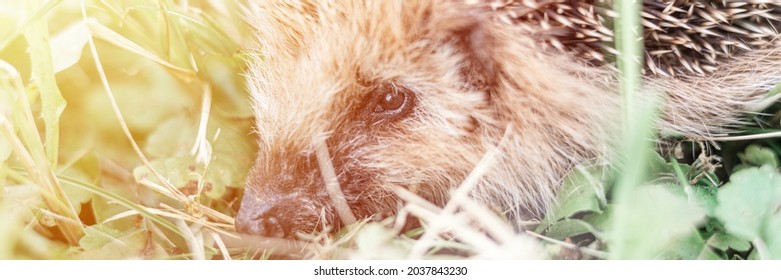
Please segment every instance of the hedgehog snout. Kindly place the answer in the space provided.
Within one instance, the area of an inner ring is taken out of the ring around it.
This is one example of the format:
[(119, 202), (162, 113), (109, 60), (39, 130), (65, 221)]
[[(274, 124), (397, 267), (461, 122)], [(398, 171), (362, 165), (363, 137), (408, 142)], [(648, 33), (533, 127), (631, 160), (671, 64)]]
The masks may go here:
[[(265, 160), (257, 162), (250, 173), (238, 213), (235, 220), (235, 228), (237, 232), (252, 235), (280, 238), (295, 238), (296, 234), (300, 232), (306, 233), (319, 230), (324, 222), (330, 224), (330, 220), (324, 221), (321, 212), (332, 208), (325, 192), (325, 186), (313, 155), (298, 153), (287, 153), (269, 156)], [(289, 156), (292, 154), (297, 154), (300, 156)]]
[(286, 234), (278, 216), (280, 208), (275, 201), (263, 201), (252, 195), (245, 195), (241, 203), (241, 207), (235, 221), (235, 225), (237, 232), (251, 235), (255, 235), (271, 237), (283, 238)]

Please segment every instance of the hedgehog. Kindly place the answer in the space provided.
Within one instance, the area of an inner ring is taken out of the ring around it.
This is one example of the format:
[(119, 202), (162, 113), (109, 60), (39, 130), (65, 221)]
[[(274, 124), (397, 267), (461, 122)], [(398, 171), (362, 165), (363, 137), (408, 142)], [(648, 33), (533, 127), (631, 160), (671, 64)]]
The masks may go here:
[[(294, 239), (298, 234), (336, 230), (358, 219), (395, 215), (402, 202), (393, 189), (404, 188), (437, 205), (447, 204), (451, 190), (462, 182), (488, 151), (496, 151), (496, 157), (470, 193), (475, 200), (500, 211), (516, 225), (546, 215), (564, 178), (578, 163), (609, 164), (621, 128), (618, 72), (611, 61), (616, 52), (612, 45), (611, 22), (619, 20), (610, 9), (610, 1), (371, 1), (277, 0), (251, 2), (249, 19), (256, 29), (257, 46), (247, 51), (250, 57), (247, 83), (253, 99), (259, 150), (248, 178), (235, 225), (239, 233)], [(773, 41), (780, 13), (779, 1), (757, 0), (723, 1), (643, 1), (643, 17), (646, 65), (639, 96), (661, 97), (661, 115), (655, 127), (659, 132), (706, 140), (730, 132), (774, 84), (781, 81), (781, 47)]]

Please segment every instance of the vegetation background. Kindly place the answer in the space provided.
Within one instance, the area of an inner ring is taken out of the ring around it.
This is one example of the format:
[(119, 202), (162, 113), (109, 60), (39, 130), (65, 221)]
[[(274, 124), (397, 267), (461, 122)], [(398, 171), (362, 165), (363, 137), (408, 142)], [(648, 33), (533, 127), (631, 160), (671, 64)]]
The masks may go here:
[[(0, 0), (0, 259), (239, 259), (275, 257), (290, 258), (442, 258), (687, 259), (781, 259), (781, 177), (779, 173), (780, 142), (772, 138), (781, 126), (781, 106), (771, 105), (761, 114), (749, 115), (742, 135), (722, 141), (694, 142), (674, 138), (656, 139), (648, 124), (652, 123), (653, 108), (633, 101), (632, 94), (625, 94), (627, 136), (617, 167), (579, 166), (567, 179), (554, 210), (541, 221), (531, 221), (527, 231), (518, 233), (499, 216), (468, 199), (468, 184), (454, 191), (453, 203), (441, 209), (409, 195), (400, 216), (413, 215), (425, 222), (423, 228), (397, 235), (397, 220), (353, 225), (333, 237), (317, 233), (301, 237), (301, 242), (256, 238), (239, 238), (231, 226), (241, 197), (243, 182), (256, 150), (252, 133), (253, 115), (242, 75), (246, 66), (244, 49), (256, 39), (244, 19), (245, 1), (182, 0)], [(618, 62), (624, 74), (623, 92), (630, 93), (637, 87), (639, 65), (631, 57), (642, 49), (636, 39), (617, 42), (623, 53)], [(631, 34), (637, 20), (637, 6), (619, 4), (616, 8), (622, 19), (616, 27), (617, 34)]]

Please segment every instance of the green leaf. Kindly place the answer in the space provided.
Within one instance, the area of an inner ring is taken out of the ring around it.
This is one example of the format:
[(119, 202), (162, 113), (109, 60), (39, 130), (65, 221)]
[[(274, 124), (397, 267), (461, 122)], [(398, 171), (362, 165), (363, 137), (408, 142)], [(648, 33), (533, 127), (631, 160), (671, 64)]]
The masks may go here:
[(584, 217), (583, 220), (587, 223), (593, 227), (592, 233), (601, 240), (606, 241), (609, 239), (605, 232), (609, 230), (613, 222), (614, 210), (617, 207), (613, 204), (608, 204), (604, 209), (602, 213), (592, 213)]
[(751, 247), (751, 243), (745, 240), (736, 237), (726, 233), (715, 233), (707, 242), (707, 244), (722, 251), (726, 251), (731, 248), (731, 249), (742, 252), (748, 251)]
[(762, 259), (760, 258), (757, 250), (755, 249), (756, 250), (752, 250), (747, 259), (748, 260), (758, 260)]
[[(93, 155), (88, 155), (83, 157), (63, 171), (58, 174), (62, 175), (66, 175), (84, 182), (96, 183), (99, 181), (101, 173), (101, 168), (97, 158)], [(90, 201), (93, 197), (93, 193), (87, 190), (74, 187), (69, 184), (63, 184), (62, 187), (77, 213), (81, 213), (81, 205)]]
[(722, 259), (721, 257), (710, 250), (705, 244), (705, 242), (695, 229), (692, 228), (691, 232), (673, 244), (658, 257), (661, 259), (684, 259), (688, 260), (695, 259), (704, 259), (713, 260)]
[(168, 257), (168, 255), (163, 248), (152, 239), (151, 232), (143, 230), (128, 233), (115, 238), (110, 234), (123, 234), (106, 228), (100, 228), (95, 230), (91, 231), (91, 236), (84, 243), (91, 247), (73, 256), (79, 259), (96, 260), (150, 259), (160, 259)]
[(778, 168), (779, 164), (777, 156), (772, 149), (766, 148), (755, 144), (751, 144), (753, 145), (748, 146), (743, 153), (739, 153), (738, 156), (744, 164), (747, 164), (755, 166), (769, 165), (774, 168)]
[(774, 259), (781, 258), (781, 238), (779, 234), (781, 230), (781, 193), (781, 176), (769, 165), (765, 165), (759, 168), (749, 168), (732, 174), (730, 181), (719, 192), (718, 197), (719, 205), (716, 210), (716, 215), (724, 224), (727, 232), (739, 238), (752, 241), (756, 248), (757, 257)]
[[(180, 189), (187, 194), (195, 194), (190, 190), (184, 190), (185, 187), (192, 188), (193, 186), (189, 183), (193, 180), (197, 180), (197, 175), (200, 171), (196, 165), (193, 157), (188, 155), (181, 155), (151, 161), (151, 167), (162, 175), (165, 180), (171, 183), (175, 187)], [(136, 182), (141, 182), (145, 180), (149, 180), (154, 182), (159, 185), (163, 185), (149, 168), (145, 164), (137, 167), (132, 171)]]
[(603, 179), (602, 170), (595, 167), (587, 167), (583, 168), (576, 168), (567, 178), (559, 194), (552, 212), (548, 214), (538, 228), (540, 232), (557, 221), (574, 215), (580, 213), (588, 212), (601, 213), (601, 205), (605, 205), (605, 187), (603, 183)]
[(708, 216), (713, 216), (717, 203), (716, 193), (718, 189), (715, 187), (707, 185), (687, 185), (682, 187), (679, 185), (676, 184), (672, 185), (665, 185), (664, 187), (672, 193), (679, 196), (684, 199), (694, 202), (702, 208)]
[(560, 240), (564, 240), (564, 239), (593, 231), (594, 227), (593, 227), (586, 222), (582, 220), (572, 219), (567, 219), (556, 222), (552, 225), (545, 231), (545, 235), (554, 239)]
[(693, 192), (693, 197), (699, 206), (701, 206), (705, 211), (707, 215), (711, 217), (715, 215), (715, 209), (718, 205), (716, 196), (717, 192), (717, 188), (712, 186), (692, 186)]
[(85, 250), (90, 250), (94, 249), (99, 248), (111, 242), (115, 241), (124, 234), (120, 231), (112, 228), (102, 224), (97, 224), (92, 226), (85, 228), (85, 236), (79, 241), (79, 245)]
[(672, 164), (667, 162), (662, 156), (657, 153), (652, 153), (650, 156), (648, 166), (650, 169), (650, 173), (652, 174), (669, 173), (673, 171)]
[(51, 38), (51, 53), (54, 72), (57, 73), (74, 65), (80, 60), (85, 46), (89, 41), (91, 34), (85, 23), (80, 21), (66, 28)]
[(615, 212), (614, 220), (609, 233), (609, 240), (611, 251), (611, 259), (649, 259), (658, 258), (669, 246), (687, 238), (694, 228), (704, 221), (705, 213), (698, 205), (671, 193), (663, 187), (655, 186), (644, 186), (635, 189), (628, 193), (625, 201), (620, 201)]
[[(203, 194), (212, 199), (221, 199), (225, 194), (228, 187), (238, 188), (242, 187), (256, 152), (255, 143), (251, 137), (246, 137), (252, 129), (252, 122), (228, 121), (215, 117), (210, 119), (206, 137), (213, 147), (208, 166), (203, 163), (199, 163), (189, 152), (195, 141), (197, 125), (194, 121), (183, 117), (175, 117), (164, 122), (150, 135), (145, 144), (145, 149), (150, 156), (158, 158), (152, 161), (152, 166), (176, 187), (181, 189), (188, 194), (194, 194), (197, 189), (197, 181), (203, 177)], [(139, 181), (144, 178), (157, 182), (156, 178), (146, 166), (138, 166), (134, 171), (135, 179)], [(209, 136), (216, 135), (219, 129), (219, 133), (216, 139)]]
[[(182, 155), (158, 160), (151, 161), (152, 167), (164, 177), (169, 182), (175, 187), (179, 189), (186, 195), (194, 195), (198, 193), (200, 174), (204, 174), (204, 168), (202, 164), (197, 164), (194, 158), (189, 155)], [(221, 198), (225, 193), (227, 182), (231, 180), (232, 173), (214, 168), (210, 168), (205, 173), (206, 175), (203, 181), (201, 192), (211, 198), (216, 199)], [(137, 183), (147, 179), (162, 185), (147, 166), (142, 165), (134, 169), (133, 173)]]
[(781, 185), (781, 178), (769, 165), (764, 167), (747, 169), (734, 173), (730, 178), (730, 182), (720, 189), (718, 195), (718, 204), (715, 214), (724, 224), (728, 232), (745, 240), (753, 240), (762, 236), (762, 229), (773, 213), (775, 204)]
[[(59, 153), (59, 118), (66, 106), (66, 102), (61, 93), (57, 83), (51, 54), (52, 52), (46, 18), (43, 14), (40, 17), (33, 20), (30, 25), (24, 33), (25, 38), (28, 42), (32, 69), (32, 79), (40, 94), (42, 104), (41, 113), (41, 117), (44, 121), (45, 133), (45, 139), (44, 144), (47, 158), (50, 164), (54, 165), (57, 161)], [(28, 12), (34, 12), (46, 3), (41, 0), (28, 0)]]
[(159, 123), (144, 143), (144, 150), (151, 158), (158, 158), (171, 157), (177, 155), (189, 154), (190, 149), (195, 141), (197, 125), (195, 121), (187, 117), (172, 117), (174, 118), (164, 119), (162, 123)]
[(774, 214), (768, 222), (764, 231), (766, 243), (768, 251), (768, 258), (777, 260), (781, 258), (781, 205), (777, 196), (776, 205), (776, 209)]

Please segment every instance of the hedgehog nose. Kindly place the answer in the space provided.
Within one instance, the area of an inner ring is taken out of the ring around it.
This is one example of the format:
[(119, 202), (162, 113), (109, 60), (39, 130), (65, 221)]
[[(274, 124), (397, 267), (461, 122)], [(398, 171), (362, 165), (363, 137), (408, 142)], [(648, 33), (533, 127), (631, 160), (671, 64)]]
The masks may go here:
[(261, 201), (249, 195), (245, 195), (242, 201), (240, 209), (235, 221), (235, 225), (237, 232), (252, 235), (281, 238), (285, 238), (285, 232), (279, 220), (274, 213), (275, 206), (271, 203)]

